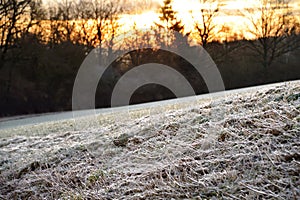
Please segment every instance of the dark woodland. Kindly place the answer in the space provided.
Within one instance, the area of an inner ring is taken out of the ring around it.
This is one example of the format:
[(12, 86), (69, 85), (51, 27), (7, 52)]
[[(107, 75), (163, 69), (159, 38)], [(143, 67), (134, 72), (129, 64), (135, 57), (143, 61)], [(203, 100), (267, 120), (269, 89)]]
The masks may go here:
[[(110, 107), (110, 101), (112, 90), (120, 77), (135, 66), (151, 62), (166, 64), (172, 63), (172, 67), (184, 75), (193, 87), (197, 94), (203, 94), (209, 92), (202, 78), (185, 59), (160, 50), (143, 48), (143, 41), (128, 42), (120, 49), (113, 48), (116, 46), (114, 38), (118, 27), (117, 21), (119, 13), (130, 12), (119, 4), (106, 3), (101, 5), (94, 1), (90, 4), (86, 1), (80, 1), (76, 4), (71, 1), (64, 1), (52, 7), (45, 8), (40, 0), (1, 0), (0, 13), (0, 117), (29, 114), (52, 112), (68, 111), (72, 109), (72, 93), (74, 82), (78, 69), (89, 52), (96, 47), (100, 48), (102, 56), (110, 56), (118, 51), (118, 54), (131, 45), (138, 47), (136, 51), (131, 51), (112, 63), (99, 82), (97, 94), (95, 95), (97, 108)], [(203, 23), (195, 25), (195, 31), (199, 37), (199, 42), (210, 55), (216, 64), (222, 76), (226, 89), (230, 89), (300, 79), (300, 46), (299, 23), (293, 19), (288, 19), (284, 13), (276, 20), (272, 12), (265, 12), (262, 16), (264, 24), (255, 26), (256, 30), (250, 30), (255, 32), (257, 39), (253, 40), (238, 38), (230, 38), (224, 41), (219, 41), (213, 33), (212, 18), (220, 12), (220, 8), (215, 8), (211, 10), (202, 10)], [(154, 24), (158, 46), (167, 44), (161, 36), (163, 29), (180, 32), (175, 36), (171, 44), (176, 48), (193, 48), (188, 41), (190, 33), (184, 33), (185, 25), (177, 17), (176, 12), (172, 10), (171, 0), (166, 0), (159, 10), (161, 16), (158, 22)], [(153, 84), (141, 87), (133, 95), (130, 102), (132, 104), (175, 98), (174, 94), (165, 87)], [(84, 19), (99, 19), (95, 25), (97, 30), (94, 35), (89, 34)], [(48, 21), (50, 34), (46, 36), (42, 29), (44, 21)], [(80, 32), (75, 28), (74, 20), (82, 20)], [(105, 38), (106, 27), (110, 27), (110, 39)], [(243, 12), (245, 18), (251, 16), (252, 9)], [(146, 34), (141, 37), (146, 38), (150, 35), (136, 31), (137, 34)], [(272, 19), (279, 23), (274, 23)]]

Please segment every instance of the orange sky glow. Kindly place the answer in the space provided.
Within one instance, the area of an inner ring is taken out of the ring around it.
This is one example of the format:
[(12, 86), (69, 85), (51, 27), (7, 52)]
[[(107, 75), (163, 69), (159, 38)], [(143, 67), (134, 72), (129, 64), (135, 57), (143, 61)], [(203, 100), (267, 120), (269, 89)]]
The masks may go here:
[[(220, 0), (220, 11), (214, 19), (216, 26), (215, 30), (216, 40), (222, 41), (227, 40), (232, 40), (229, 38), (240, 39), (244, 38), (249, 39), (253, 39), (256, 37), (248, 32), (247, 29), (250, 25), (248, 20), (241, 16), (239, 12), (247, 8), (256, 8), (260, 0)], [(159, 22), (159, 6), (163, 5), (163, 0), (137, 0), (135, 1), (129, 1), (132, 8), (130, 13), (120, 15), (119, 23), (121, 27), (120, 31), (125, 32), (131, 30), (133, 26), (139, 29), (149, 29), (155, 25), (155, 22)], [(178, 19), (179, 18), (185, 27), (185, 32), (192, 32), (192, 36), (195, 25), (195, 20), (200, 19), (200, 12), (201, 8), (210, 8), (217, 5), (211, 4), (201, 4), (201, 0), (173, 0), (172, 8), (177, 12)], [(294, 13), (298, 16), (300, 16), (300, 0), (292, 0), (290, 5)], [(150, 7), (143, 5), (151, 5)], [(219, 31), (226, 29), (227, 31)], [(198, 36), (192, 38), (194, 39)], [(194, 35), (197, 35), (195, 32)]]
[[(218, 32), (223, 28), (230, 27), (230, 33), (220, 33), (218, 36), (221, 41), (228, 37), (234, 37), (252, 39), (255, 37), (247, 31), (247, 26), (250, 26), (249, 21), (243, 17), (238, 14), (238, 12), (248, 8), (254, 8), (258, 5), (260, 0), (224, 0), (219, 4), (221, 9), (218, 16), (214, 20), (217, 26), (215, 31)], [(201, 8), (210, 8), (216, 5), (208, 4), (201, 4), (199, 0), (173, 0), (173, 8), (182, 22), (185, 26), (185, 31), (189, 32), (193, 31), (195, 19), (199, 19), (200, 17), (199, 12)], [(138, 14), (127, 14), (122, 16), (120, 20), (121, 24), (124, 24), (125, 28), (123, 29), (130, 29), (135, 23), (138, 28), (151, 28), (155, 22), (159, 21), (158, 7), (151, 10), (146, 10), (141, 13), (138, 10)], [(290, 2), (290, 6), (295, 13), (300, 11), (300, 0), (295, 0)], [(157, 4), (163, 5), (163, 0), (156, 0)]]

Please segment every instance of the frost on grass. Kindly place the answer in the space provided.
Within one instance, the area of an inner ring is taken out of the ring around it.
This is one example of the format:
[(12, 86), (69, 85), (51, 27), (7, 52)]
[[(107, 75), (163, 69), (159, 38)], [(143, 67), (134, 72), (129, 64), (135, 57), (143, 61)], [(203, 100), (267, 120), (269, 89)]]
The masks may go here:
[[(234, 95), (214, 102), (199, 104), (194, 104), (187, 108), (178, 108), (159, 113), (148, 115), (139, 113), (130, 119), (119, 116), (119, 123), (112, 123), (108, 120), (102, 120), (102, 125), (79, 130), (68, 130), (64, 128), (57, 128), (49, 134), (35, 134), (35, 128), (27, 126), (27, 132), (33, 131), (32, 134), (6, 136), (0, 139), (0, 197), (6, 199), (114, 199), (168, 199), (172, 198), (211, 199), (215, 198), (236, 199), (297, 199), (300, 195), (300, 114), (300, 81), (242, 95)], [(216, 114), (224, 112), (222, 116), (218, 118)]]

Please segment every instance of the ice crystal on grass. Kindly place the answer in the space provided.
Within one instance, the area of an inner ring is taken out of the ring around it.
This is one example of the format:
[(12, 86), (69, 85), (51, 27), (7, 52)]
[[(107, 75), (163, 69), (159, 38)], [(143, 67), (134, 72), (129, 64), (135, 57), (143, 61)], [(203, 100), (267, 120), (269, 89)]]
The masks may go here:
[[(0, 142), (0, 185), (0, 197), (6, 199), (22, 198), (41, 199), (176, 199), (184, 198), (195, 199), (297, 199), (300, 195), (300, 153), (300, 110), (299, 103), (300, 81), (282, 84), (276, 87), (246, 94), (229, 96), (227, 100), (216, 103), (202, 104), (196, 103), (187, 108), (180, 108), (167, 110), (163, 113), (157, 113), (153, 117), (141, 116), (123, 121), (117, 124), (102, 123), (102, 127), (94, 127), (89, 130), (68, 131), (64, 128), (55, 128), (49, 133), (1, 137)], [(211, 109), (218, 109), (219, 105), (226, 111), (225, 117), (217, 120), (212, 119)], [(26, 132), (30, 132), (30, 127), (27, 127)]]

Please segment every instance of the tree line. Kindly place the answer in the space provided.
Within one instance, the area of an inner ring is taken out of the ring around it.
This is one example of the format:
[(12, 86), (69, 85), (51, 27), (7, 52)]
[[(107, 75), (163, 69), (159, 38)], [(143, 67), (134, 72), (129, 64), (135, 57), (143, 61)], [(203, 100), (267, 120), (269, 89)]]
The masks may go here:
[[(141, 31), (135, 24), (131, 28), (132, 35), (120, 44), (117, 37), (122, 30), (122, 25), (119, 20), (122, 15), (132, 12), (133, 7), (128, 0), (80, 0), (76, 1), (62, 0), (46, 5), (40, 0), (0, 0), (0, 105), (1, 115), (6, 115), (67, 110), (71, 108), (71, 95), (73, 83), (78, 69), (84, 58), (93, 48), (97, 47), (104, 58), (130, 47), (134, 47), (142, 50), (132, 52), (116, 64), (113, 77), (117, 77), (132, 66), (141, 64), (145, 58), (145, 53), (155, 55), (155, 52), (142, 51), (143, 46), (149, 41), (158, 46), (168, 45), (177, 48), (189, 47), (191, 38), (193, 38), (208, 51), (220, 69), (227, 88), (233, 88), (276, 81), (299, 78), (299, 41), (299, 24), (288, 1), (261, 0), (259, 5), (252, 8), (247, 8), (236, 12), (248, 22), (247, 32), (252, 35), (254, 39), (248, 39), (242, 36), (229, 36), (220, 42), (218, 36), (222, 31), (225, 35), (232, 31), (230, 26), (224, 25), (221, 30), (217, 25), (216, 19), (226, 12), (218, 0), (199, 0), (202, 6), (197, 13), (190, 13), (194, 20), (192, 30), (187, 30), (187, 27), (174, 9), (172, 0), (166, 0), (158, 8), (159, 18), (152, 26), (151, 31)], [(157, 99), (157, 95), (150, 96), (154, 86), (140, 91), (140, 95), (136, 94), (135, 103)], [(104, 84), (107, 89), (104, 94), (108, 96), (115, 81), (106, 82), (102, 80), (100, 84)], [(172, 97), (165, 89), (156, 86), (155, 90), (167, 95), (162, 95), (161, 99)], [(99, 101), (98, 107), (109, 106), (108, 100)], [(205, 89), (199, 89), (198, 93), (206, 92)], [(145, 92), (149, 92), (149, 98), (145, 98)], [(138, 6), (145, 6), (146, 2)], [(134, 8), (139, 11), (143, 8)]]

